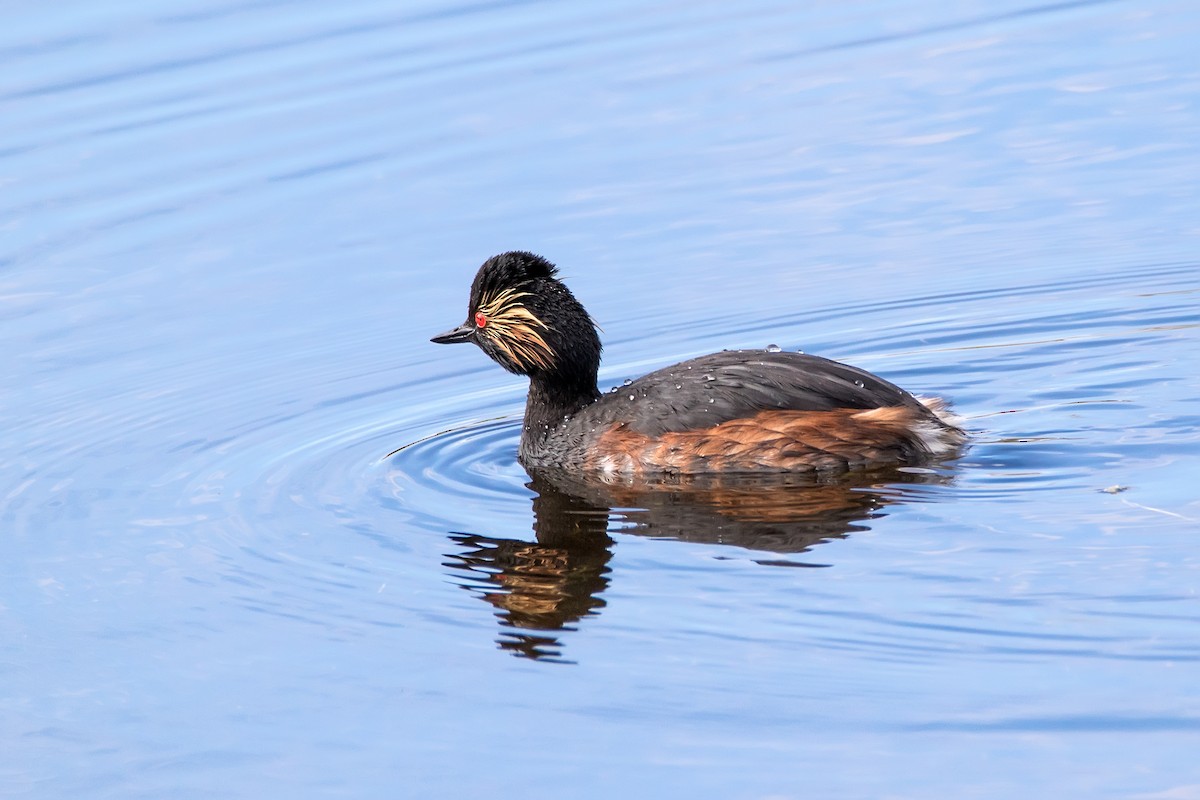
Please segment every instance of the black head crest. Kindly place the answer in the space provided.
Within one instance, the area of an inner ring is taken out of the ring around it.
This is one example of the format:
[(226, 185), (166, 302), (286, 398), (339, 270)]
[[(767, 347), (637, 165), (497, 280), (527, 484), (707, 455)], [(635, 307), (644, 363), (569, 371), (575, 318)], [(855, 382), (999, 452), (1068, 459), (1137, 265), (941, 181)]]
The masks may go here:
[(480, 267), (472, 286), (472, 298), (476, 300), (485, 297), (496, 296), (506, 290), (520, 287), (538, 279), (552, 279), (557, 277), (557, 267), (541, 256), (525, 251), (510, 251), (491, 257)]

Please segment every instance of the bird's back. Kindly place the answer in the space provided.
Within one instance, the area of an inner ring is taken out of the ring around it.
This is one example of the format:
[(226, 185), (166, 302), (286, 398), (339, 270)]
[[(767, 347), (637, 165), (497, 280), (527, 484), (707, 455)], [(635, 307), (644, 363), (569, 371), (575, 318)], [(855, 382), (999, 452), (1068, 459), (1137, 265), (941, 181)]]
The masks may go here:
[(603, 396), (563, 425), (559, 434), (548, 438), (538, 453), (522, 450), (523, 460), (535, 464), (571, 464), (603, 473), (838, 470), (907, 462), (947, 453), (963, 441), (963, 433), (927, 405), (895, 385), (864, 370), (816, 356), (797, 353), (746, 350), (710, 354), (661, 369)]

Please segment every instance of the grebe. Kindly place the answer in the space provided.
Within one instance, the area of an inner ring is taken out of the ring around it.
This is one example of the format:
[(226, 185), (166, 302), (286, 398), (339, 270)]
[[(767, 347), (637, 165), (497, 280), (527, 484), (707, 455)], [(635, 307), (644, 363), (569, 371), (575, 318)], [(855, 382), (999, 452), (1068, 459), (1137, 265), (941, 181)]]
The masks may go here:
[(757, 472), (831, 472), (918, 463), (955, 453), (967, 438), (941, 399), (919, 399), (889, 382), (864, 370), (813, 355), (767, 350), (733, 350), (703, 356), (660, 369), (604, 395), (597, 389), (597, 374), (602, 347), (592, 318), (557, 276), (557, 267), (538, 255), (515, 250), (492, 257), (481, 266), (472, 284), (466, 323), (431, 339), (436, 343), (473, 342), (505, 369), (531, 379), (518, 458), (526, 467), (561, 467), (609, 476), (631, 476), (668, 473)]

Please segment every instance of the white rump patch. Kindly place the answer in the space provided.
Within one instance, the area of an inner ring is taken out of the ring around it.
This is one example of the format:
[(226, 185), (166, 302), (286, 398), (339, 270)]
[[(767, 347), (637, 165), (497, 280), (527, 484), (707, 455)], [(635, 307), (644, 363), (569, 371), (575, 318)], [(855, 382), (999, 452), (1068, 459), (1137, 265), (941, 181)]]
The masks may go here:
[(966, 441), (967, 437), (961, 426), (964, 418), (952, 412), (948, 403), (940, 397), (919, 397), (915, 398), (932, 412), (942, 425), (926, 421), (914, 424), (911, 428), (919, 443), (930, 455), (939, 456), (951, 453)]

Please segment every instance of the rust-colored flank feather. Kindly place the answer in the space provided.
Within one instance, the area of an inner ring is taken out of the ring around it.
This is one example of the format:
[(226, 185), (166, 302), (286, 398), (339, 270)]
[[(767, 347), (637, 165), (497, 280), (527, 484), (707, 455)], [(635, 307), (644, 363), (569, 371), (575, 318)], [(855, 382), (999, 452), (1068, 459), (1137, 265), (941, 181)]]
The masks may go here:
[(598, 437), (585, 462), (589, 468), (605, 474), (671, 473), (780, 471), (797, 472), (852, 469), (857, 467), (893, 465), (910, 461), (919, 455), (913, 443), (912, 427), (923, 422), (910, 407), (885, 407), (870, 409), (839, 409), (827, 411), (763, 411), (706, 428), (649, 436), (636, 432), (624, 423), (616, 423)]

